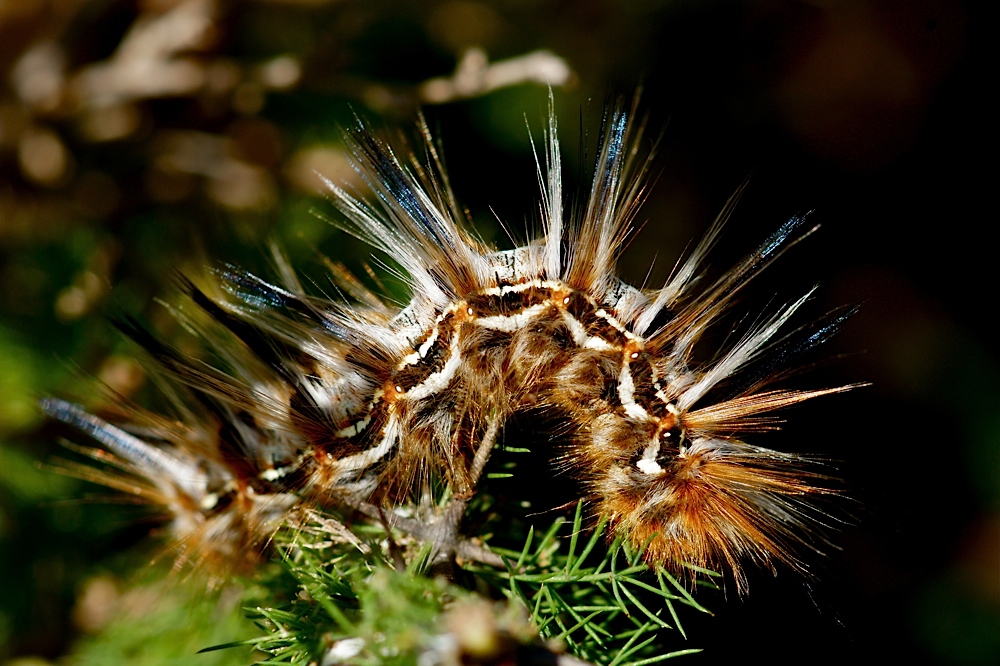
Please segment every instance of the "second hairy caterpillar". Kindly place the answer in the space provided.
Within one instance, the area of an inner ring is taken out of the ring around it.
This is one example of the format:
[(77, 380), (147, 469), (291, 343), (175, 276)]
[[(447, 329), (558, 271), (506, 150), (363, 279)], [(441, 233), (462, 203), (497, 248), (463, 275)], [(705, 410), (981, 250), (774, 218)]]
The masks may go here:
[(743, 261), (707, 287), (698, 284), (702, 263), (720, 228), (718, 222), (659, 290), (638, 290), (615, 277), (616, 261), (644, 195), (648, 157), (639, 152), (643, 129), (621, 103), (606, 113), (589, 197), (578, 211), (565, 207), (555, 117), (551, 115), (539, 169), (543, 234), (514, 251), (496, 251), (469, 233), (429, 133), (424, 129), (426, 160), (402, 159), (362, 125), (347, 134), (355, 167), (375, 196), (368, 200), (327, 183), (347, 230), (390, 257), (410, 287), (412, 299), (402, 310), (386, 305), (339, 265), (333, 265), (333, 279), (355, 302), (350, 304), (307, 296), (290, 269), (282, 264), (280, 286), (234, 268), (218, 270), (214, 294), (185, 283), (201, 319), (179, 312), (226, 364), (226, 372), (186, 357), (129, 321), (120, 326), (152, 354), (169, 387), (177, 418), (133, 408), (129, 424), (115, 426), (66, 401), (45, 399), (42, 407), (52, 416), (84, 431), (103, 446), (90, 454), (119, 470), (86, 473), (99, 482), (137, 494), (164, 510), (181, 558), (222, 570), (257, 562), (275, 529), (298, 508), (316, 505), (337, 508), (427, 506), (445, 489), (458, 498), (472, 497), (499, 427), (519, 411), (544, 409), (565, 431), (568, 445), (548, 454), (578, 479), (582, 496), (613, 533), (623, 535), (653, 563), (680, 572), (687, 566), (730, 569), (742, 588), (745, 562), (797, 564), (795, 546), (806, 543), (817, 516), (809, 497), (827, 492), (799, 457), (745, 444), (740, 434), (769, 428), (772, 411), (850, 387), (805, 391), (765, 389), (777, 366), (830, 337), (851, 313), (845, 309), (782, 338), (779, 331), (809, 294), (769, 315), (710, 363), (694, 363), (693, 349), (747, 281), (789, 245), (812, 231), (801, 216), (788, 221)]

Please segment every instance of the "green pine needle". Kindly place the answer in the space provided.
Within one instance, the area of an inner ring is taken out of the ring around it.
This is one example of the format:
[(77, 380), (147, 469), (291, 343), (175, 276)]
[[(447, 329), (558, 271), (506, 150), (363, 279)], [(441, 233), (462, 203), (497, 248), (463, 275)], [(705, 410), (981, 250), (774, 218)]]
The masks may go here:
[[(351, 525), (351, 531), (360, 540), (338, 539), (322, 526), (325, 517), (315, 515), (316, 523), (280, 532), (276, 538), (283, 571), (260, 584), (261, 599), (244, 610), (265, 635), (206, 648), (203, 652), (250, 646), (269, 657), (260, 664), (302, 665), (328, 662), (373, 666), (377, 664), (412, 664), (428, 656), (447, 661), (447, 649), (454, 659), (471, 659), (464, 651), (487, 650), (491, 655), (537, 650), (557, 653), (565, 649), (581, 660), (607, 666), (640, 666), (699, 651), (686, 647), (680, 609), (706, 612), (685, 587), (665, 570), (652, 568), (642, 561), (642, 551), (630, 549), (619, 541), (605, 547), (603, 522), (591, 531), (585, 530), (583, 504), (577, 506), (572, 522), (557, 518), (540, 533), (530, 526), (520, 550), (493, 549), (506, 563), (506, 569), (469, 562), (446, 578), (428, 576), (435, 566), (434, 546), (372, 525)], [(401, 558), (390, 554), (405, 553), (406, 568), (398, 569)]]

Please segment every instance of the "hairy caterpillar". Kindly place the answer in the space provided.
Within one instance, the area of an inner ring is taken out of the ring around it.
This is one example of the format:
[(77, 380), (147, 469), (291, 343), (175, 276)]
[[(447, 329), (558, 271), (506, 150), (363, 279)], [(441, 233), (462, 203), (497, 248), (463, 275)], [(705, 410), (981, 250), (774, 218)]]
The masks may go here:
[(739, 436), (769, 427), (772, 411), (850, 387), (809, 391), (767, 390), (776, 365), (830, 337), (851, 313), (845, 309), (783, 338), (777, 334), (808, 295), (771, 314), (709, 364), (694, 363), (692, 349), (748, 280), (788, 246), (811, 231), (800, 216), (786, 223), (749, 256), (711, 285), (698, 285), (702, 262), (722, 223), (717, 223), (660, 290), (641, 291), (616, 278), (615, 263), (644, 195), (648, 157), (639, 150), (642, 126), (630, 120), (634, 110), (619, 104), (606, 113), (589, 197), (578, 212), (564, 206), (556, 122), (552, 112), (539, 168), (543, 234), (515, 251), (495, 251), (469, 233), (429, 133), (423, 128), (427, 161), (400, 158), (361, 124), (347, 134), (356, 169), (375, 196), (368, 200), (328, 183), (334, 201), (347, 220), (341, 226), (391, 258), (410, 287), (413, 299), (401, 311), (387, 305), (338, 265), (333, 278), (354, 304), (309, 297), (283, 264), (281, 286), (231, 267), (216, 271), (216, 294), (184, 282), (201, 318), (178, 312), (228, 366), (225, 371), (186, 357), (128, 321), (120, 326), (152, 354), (166, 378), (177, 419), (134, 408), (130, 423), (119, 428), (57, 398), (42, 401), (45, 412), (86, 432), (103, 446), (90, 454), (120, 470), (88, 472), (89, 477), (163, 507), (182, 558), (221, 568), (242, 568), (257, 561), (274, 530), (298, 507), (315, 505), (342, 508), (420, 506), (443, 487), (459, 499), (472, 496), (499, 426), (517, 412), (543, 409), (561, 422), (569, 445), (546, 456), (573, 474), (593, 511), (655, 562), (672, 568), (728, 566), (742, 586), (744, 562), (796, 564), (794, 551), (815, 524), (809, 497), (826, 491), (798, 456), (747, 445)]

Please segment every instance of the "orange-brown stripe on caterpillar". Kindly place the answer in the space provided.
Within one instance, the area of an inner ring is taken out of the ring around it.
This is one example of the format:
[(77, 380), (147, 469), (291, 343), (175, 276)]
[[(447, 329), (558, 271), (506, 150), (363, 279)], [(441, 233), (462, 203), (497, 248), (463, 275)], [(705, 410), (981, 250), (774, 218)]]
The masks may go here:
[[(624, 284), (614, 275), (616, 260), (643, 197), (648, 156), (639, 156), (640, 130), (620, 104), (607, 114), (589, 198), (579, 210), (564, 210), (555, 118), (550, 119), (540, 173), (544, 234), (524, 247), (498, 253), (470, 235), (429, 136), (425, 145), (430, 164), (401, 159), (362, 124), (348, 136), (356, 168), (375, 195), (368, 201), (329, 183), (331, 196), (346, 218), (342, 226), (388, 256), (412, 288), (411, 303), (396, 312), (335, 265), (333, 277), (360, 305), (309, 297), (279, 257), (284, 284), (276, 285), (231, 267), (217, 272), (212, 294), (185, 283), (202, 315), (181, 314), (230, 369), (224, 372), (186, 358), (130, 323), (123, 327), (152, 353), (170, 384), (180, 422), (199, 424), (197, 439), (168, 420), (139, 415), (142, 436), (107, 424), (66, 403), (52, 399), (42, 404), (51, 415), (85, 430), (125, 462), (125, 471), (158, 490), (147, 499), (167, 505), (175, 538), (210, 561), (260, 549), (277, 523), (298, 505), (335, 507), (423, 505), (445, 486), (459, 499), (476, 493), (487, 433), (517, 411), (545, 409), (562, 421), (570, 439), (564, 451), (535, 451), (541, 458), (558, 459), (581, 481), (581, 495), (652, 562), (681, 571), (685, 565), (732, 567), (740, 586), (743, 561), (795, 563), (792, 544), (803, 541), (814, 524), (807, 500), (824, 491), (799, 458), (744, 444), (737, 435), (767, 427), (771, 411), (840, 389), (806, 392), (763, 390), (779, 364), (828, 338), (850, 313), (837, 311), (812, 327), (779, 339), (779, 332), (806, 297), (771, 315), (708, 365), (693, 361), (693, 348), (749, 279), (788, 246), (811, 232), (800, 216), (789, 221), (752, 254), (713, 284), (700, 289), (695, 278), (729, 208), (662, 289), (643, 291)], [(709, 403), (708, 396), (723, 383), (733, 388), (724, 401)]]

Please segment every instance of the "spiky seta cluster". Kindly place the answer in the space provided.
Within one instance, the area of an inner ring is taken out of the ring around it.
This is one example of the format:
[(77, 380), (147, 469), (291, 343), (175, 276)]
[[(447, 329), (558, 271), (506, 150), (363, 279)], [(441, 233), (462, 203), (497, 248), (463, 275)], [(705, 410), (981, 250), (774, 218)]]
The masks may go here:
[(776, 335), (806, 296), (767, 316), (709, 363), (694, 363), (692, 350), (749, 278), (810, 229), (799, 216), (786, 223), (752, 254), (712, 284), (698, 285), (704, 256), (717, 237), (719, 221), (660, 290), (638, 290), (616, 278), (616, 261), (643, 197), (649, 156), (639, 153), (641, 126), (630, 121), (631, 111), (620, 105), (606, 112), (589, 198), (574, 211), (564, 205), (555, 117), (551, 115), (540, 165), (542, 235), (522, 248), (498, 252), (471, 235), (425, 128), (425, 160), (400, 158), (361, 124), (347, 135), (356, 168), (372, 193), (367, 199), (328, 183), (346, 229), (388, 256), (409, 285), (413, 299), (401, 311), (384, 303), (338, 265), (332, 277), (352, 303), (309, 297), (285, 264), (280, 286), (232, 268), (216, 271), (215, 290), (186, 286), (202, 317), (180, 313), (224, 362), (225, 371), (186, 357), (129, 322), (122, 326), (153, 354), (178, 410), (170, 418), (134, 408), (130, 423), (116, 427), (60, 399), (43, 401), (49, 415), (83, 429), (104, 447), (93, 454), (125, 472), (91, 474), (100, 482), (131, 492), (167, 509), (170, 531), (184, 559), (230, 567), (255, 560), (281, 522), (299, 506), (352, 507), (418, 505), (445, 489), (455, 497), (472, 497), (499, 425), (518, 412), (542, 413), (562, 431), (558, 450), (536, 451), (557, 472), (560, 465), (579, 480), (580, 495), (611, 530), (645, 551), (646, 560), (672, 568), (729, 566), (741, 581), (741, 563), (794, 562), (794, 544), (805, 542), (812, 525), (809, 497), (824, 492), (797, 456), (746, 445), (739, 434), (768, 428), (770, 412), (837, 389), (811, 391), (763, 390), (777, 362), (828, 338), (849, 313), (841, 310), (789, 337)]

